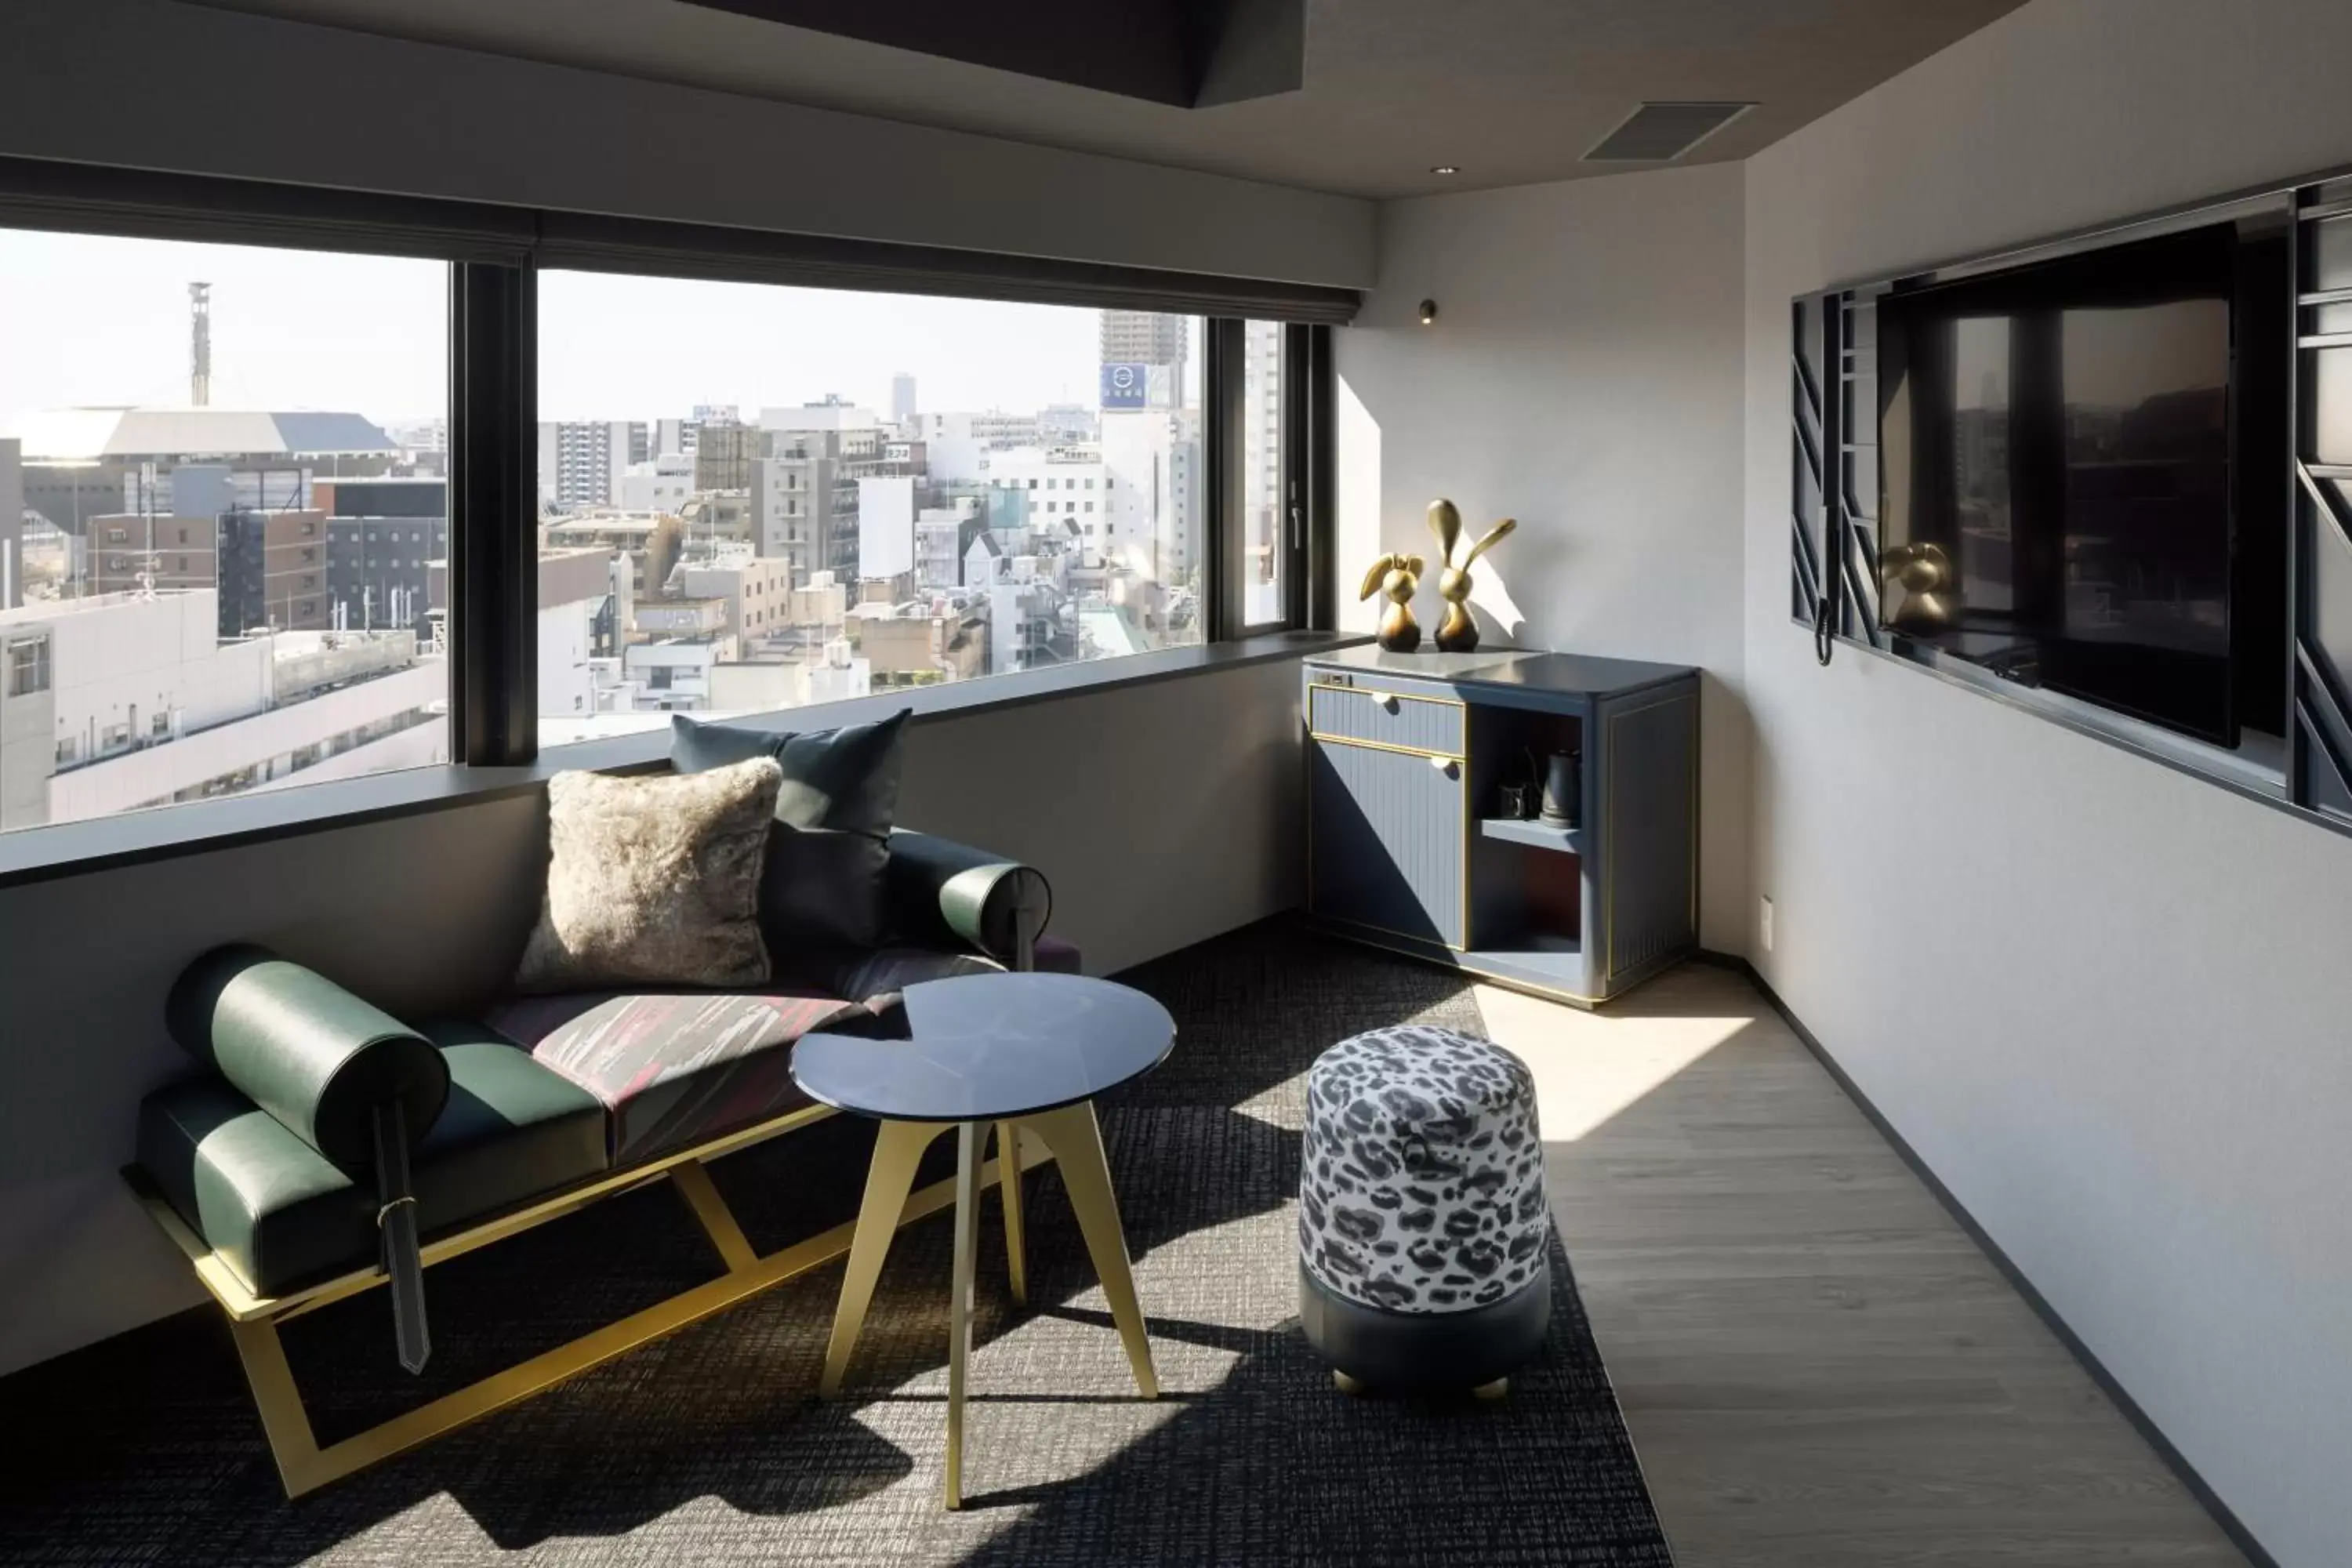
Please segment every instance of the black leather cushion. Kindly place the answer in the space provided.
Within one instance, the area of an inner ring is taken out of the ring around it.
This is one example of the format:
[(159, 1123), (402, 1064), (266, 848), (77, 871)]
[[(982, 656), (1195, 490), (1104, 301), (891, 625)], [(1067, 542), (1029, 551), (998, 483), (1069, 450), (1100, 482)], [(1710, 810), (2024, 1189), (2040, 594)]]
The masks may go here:
[(761, 926), (773, 958), (813, 945), (877, 946), (887, 935), (888, 839), (897, 806), (902, 763), (901, 735), (909, 710), (879, 722), (796, 734), (674, 718), (671, 762), (680, 773), (697, 773), (761, 756), (775, 757), (783, 773), (761, 889)]
[(968, 948), (1009, 964), (1018, 963), (1019, 938), (1024, 926), (1034, 942), (1051, 918), (1052, 889), (1041, 871), (987, 852), (928, 834), (897, 831), (891, 836), (888, 880), (894, 936), (902, 941), (950, 949)]
[[(258, 1295), (274, 1295), (373, 1261), (378, 1256), (373, 1174), (347, 1174), (227, 1083), (208, 1074), (150, 1095), (141, 1108), (138, 1162), (179, 1213)], [(478, 1025), (453, 1024), (425, 1028), (449, 1068), (449, 1100), (412, 1159), (420, 1227), (427, 1237), (600, 1173), (607, 1168), (604, 1109), (594, 1097)]]

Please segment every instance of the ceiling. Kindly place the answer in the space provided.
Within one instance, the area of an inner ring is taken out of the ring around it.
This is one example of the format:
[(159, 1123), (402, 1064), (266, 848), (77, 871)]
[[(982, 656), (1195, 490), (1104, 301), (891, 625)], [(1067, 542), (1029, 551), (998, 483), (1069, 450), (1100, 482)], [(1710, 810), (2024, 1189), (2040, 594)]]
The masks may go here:
[(198, 0), (236, 9), (1325, 191), (1379, 198), (1621, 173), (1634, 164), (1582, 163), (1581, 155), (1643, 100), (1747, 100), (1758, 105), (1690, 153), (1687, 163), (1740, 160), (2022, 4), (2025, 0), (1306, 0), (1303, 89), (1195, 109), (1160, 103), (673, 0)]

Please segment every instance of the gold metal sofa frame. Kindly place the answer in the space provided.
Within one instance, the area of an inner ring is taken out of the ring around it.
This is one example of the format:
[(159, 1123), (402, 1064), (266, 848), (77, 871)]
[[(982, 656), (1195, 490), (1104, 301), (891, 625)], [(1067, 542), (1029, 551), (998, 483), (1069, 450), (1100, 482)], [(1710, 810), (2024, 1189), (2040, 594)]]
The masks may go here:
[[(437, 1237), (421, 1248), (427, 1268), (583, 1209), (608, 1197), (666, 1179), (677, 1189), (726, 1267), (720, 1276), (331, 1445), (320, 1446), (278, 1336), (278, 1325), (387, 1282), (381, 1265), (356, 1269), (287, 1295), (257, 1298), (177, 1214), (151, 1179), (134, 1166), (121, 1173), (156, 1224), (188, 1256), (197, 1277), (228, 1316), (236, 1347), (287, 1494), (294, 1499), (517, 1403), (849, 1253), (856, 1226), (854, 1219), (763, 1256), (756, 1252), (709, 1177), (707, 1163), (838, 1114), (830, 1108), (814, 1105), (544, 1196), (519, 1209)], [(997, 1156), (982, 1163), (979, 1184), (1003, 1188), (1013, 1295), (1025, 1296), (1020, 1205), (1021, 1173), (1053, 1158), (1041, 1139), (1014, 1136), (1001, 1123)], [(949, 1177), (911, 1192), (899, 1218), (900, 1226), (954, 1205), (956, 1183)], [(1009, 1143), (1020, 1150), (1008, 1184), (1003, 1180), (1003, 1155)]]

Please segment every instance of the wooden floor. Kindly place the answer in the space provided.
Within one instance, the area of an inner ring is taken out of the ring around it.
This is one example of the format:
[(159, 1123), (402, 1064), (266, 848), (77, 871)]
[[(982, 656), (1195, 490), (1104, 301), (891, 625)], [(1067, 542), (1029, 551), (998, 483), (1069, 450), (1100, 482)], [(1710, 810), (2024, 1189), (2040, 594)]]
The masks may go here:
[(2072, 1357), (1741, 974), (1691, 964), (1596, 1016), (1484, 986), (1478, 997), (1491, 1034), (1527, 1059), (1537, 1075), (1553, 1207), (1662, 1519), (1683, 1568), (1889, 1568), (1900, 1564), (2243, 1564), (2243, 1558)]

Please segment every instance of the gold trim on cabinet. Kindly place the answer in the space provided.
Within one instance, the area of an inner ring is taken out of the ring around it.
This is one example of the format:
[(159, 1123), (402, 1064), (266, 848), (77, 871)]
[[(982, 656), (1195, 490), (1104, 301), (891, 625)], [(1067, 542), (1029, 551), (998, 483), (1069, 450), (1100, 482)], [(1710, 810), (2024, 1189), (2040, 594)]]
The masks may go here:
[(1463, 851), (1460, 863), (1454, 869), (1454, 879), (1460, 884), (1463, 900), (1463, 945), (1456, 947), (1456, 952), (1470, 952), (1470, 833), (1475, 826), (1470, 809), (1470, 704), (1463, 705)]
[(1310, 740), (1462, 764), (1465, 759), (1461, 753), (1396, 745), (1391, 743), (1310, 731)]
[(1467, 949), (1440, 938), (1424, 937), (1348, 917), (1330, 914), (1318, 910), (1310, 910), (1310, 913), (1319, 920), (1365, 931), (1375, 932), (1410, 942), (1432, 942), (1452, 952), (1467, 953)]
[(1330, 682), (1309, 681), (1308, 691), (1328, 690), (1351, 695), (1373, 698), (1390, 698), (1465, 709), (1470, 705), (1463, 699), (1434, 696), (1382, 687), (1377, 688), (1341, 685)]
[[(1308, 731), (1319, 738), (1349, 739), (1353, 737), (1327, 737), (1316, 729), (1315, 692), (1329, 691), (1376, 701), (1392, 699), (1454, 709), (1463, 716), (1457, 724), (1456, 739), (1466, 746), (1467, 713), (1471, 705), (1460, 699), (1431, 696), (1383, 688), (1376, 689), (1309, 681), (1307, 688), (1306, 712)], [(1367, 741), (1360, 743), (1379, 745), (1383, 743)], [(1449, 752), (1424, 752), (1423, 754), (1455, 754)]]

